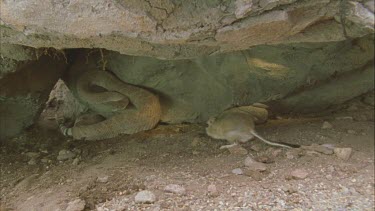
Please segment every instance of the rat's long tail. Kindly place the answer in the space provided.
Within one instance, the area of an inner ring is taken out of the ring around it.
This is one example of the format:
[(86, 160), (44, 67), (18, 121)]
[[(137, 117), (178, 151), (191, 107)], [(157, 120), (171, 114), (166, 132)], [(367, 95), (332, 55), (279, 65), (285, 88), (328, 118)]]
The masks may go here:
[(290, 148), (299, 148), (300, 146), (301, 145), (293, 144), (279, 142), (275, 142), (269, 141), (264, 138), (255, 132), (252, 132), (253, 135), (258, 138), (262, 141), (269, 145), (281, 147)]

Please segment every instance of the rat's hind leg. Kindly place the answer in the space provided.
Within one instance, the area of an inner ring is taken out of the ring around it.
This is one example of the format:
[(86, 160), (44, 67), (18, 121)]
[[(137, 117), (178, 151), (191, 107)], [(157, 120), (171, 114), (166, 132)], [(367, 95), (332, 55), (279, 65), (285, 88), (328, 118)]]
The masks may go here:
[(226, 149), (234, 147), (238, 145), (238, 144), (236, 141), (235, 143), (227, 145), (224, 145), (219, 148), (221, 149)]
[(226, 149), (234, 147), (238, 145), (237, 137), (232, 137), (230, 136), (225, 139), (230, 143), (232, 144), (230, 144), (221, 146), (220, 149)]

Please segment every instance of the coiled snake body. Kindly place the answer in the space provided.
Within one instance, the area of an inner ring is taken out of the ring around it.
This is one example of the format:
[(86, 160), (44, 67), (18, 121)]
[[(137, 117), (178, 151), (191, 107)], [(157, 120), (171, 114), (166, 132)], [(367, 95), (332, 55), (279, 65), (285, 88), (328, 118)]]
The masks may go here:
[(106, 71), (88, 70), (80, 75), (75, 85), (76, 93), (81, 100), (85, 102), (98, 113), (106, 118), (105, 120), (91, 124), (75, 124), (72, 128), (60, 127), (64, 134), (71, 136), (75, 139), (96, 140), (111, 138), (121, 134), (131, 134), (151, 129), (157, 125), (161, 117), (161, 109), (158, 97), (152, 93), (142, 88), (128, 84), (120, 80), (110, 73)]

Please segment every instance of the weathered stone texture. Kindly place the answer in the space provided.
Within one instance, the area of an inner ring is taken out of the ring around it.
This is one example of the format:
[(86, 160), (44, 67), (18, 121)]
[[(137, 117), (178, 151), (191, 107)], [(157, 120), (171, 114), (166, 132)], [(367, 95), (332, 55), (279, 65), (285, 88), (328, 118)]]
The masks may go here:
[(257, 45), (275, 43), (326, 42), (343, 40), (347, 38), (343, 32), (344, 26), (347, 36), (354, 38), (374, 33), (374, 25), (373, 1), (364, 1), (317, 0), (313, 1), (295, 0), (242, 0), (222, 1), (218, 0), (202, 1), (158, 0), (149, 1), (143, 0), (109, 0), (105, 1), (97, 0), (52, 1), (32, 0), (22, 0), (18, 1), (1, 1), (1, 43), (9, 43), (20, 44), (34, 47), (75, 48), (103, 48), (130, 55), (147, 56), (168, 59), (196, 58), (202, 56), (245, 49)]
[(73, 80), (85, 62), (85, 68), (103, 68), (103, 61), (106, 61), (106, 69), (112, 72), (123, 81), (145, 87), (159, 95), (162, 105), (162, 121), (170, 123), (191, 122), (205, 122), (209, 117), (219, 114), (225, 109), (235, 106), (251, 104), (257, 102), (272, 103), (272, 109), (281, 112), (305, 112), (321, 110), (345, 101), (374, 89), (373, 76), (374, 49), (373, 44), (373, 35), (353, 40), (328, 43), (313, 43), (267, 46), (263, 45), (247, 50), (188, 60), (159, 60), (155, 58), (127, 56), (114, 52), (104, 52), (104, 59), (100, 54), (86, 53), (92, 59), (88, 65), (84, 55), (81, 59), (77, 57), (81, 64), (76, 65), (70, 70), (71, 76), (69, 80)]
[(36, 60), (31, 60), (18, 67), (16, 63), (16, 70), (6, 74), (0, 79), (0, 140), (13, 136), (19, 133), (24, 129), (32, 125), (44, 107), (45, 103), (52, 88), (62, 73), (62, 72), (66, 66), (65, 59), (53, 60), (51, 57), (43, 55)]

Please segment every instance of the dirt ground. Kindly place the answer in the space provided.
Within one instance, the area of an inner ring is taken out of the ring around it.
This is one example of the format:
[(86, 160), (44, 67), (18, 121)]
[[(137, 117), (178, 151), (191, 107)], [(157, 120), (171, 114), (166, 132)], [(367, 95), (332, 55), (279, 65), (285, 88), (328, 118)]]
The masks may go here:
[[(49, 129), (35, 127), (18, 137), (1, 143), (1, 202), (0, 210), (155, 210), (374, 210), (374, 107), (358, 103), (345, 106), (340, 112), (322, 114), (318, 117), (289, 117), (285, 116), (272, 119), (266, 123), (257, 127), (258, 132), (271, 140), (305, 145), (318, 144), (326, 144), (327, 148), (334, 147), (352, 148), (351, 157), (347, 160), (340, 159), (336, 154), (325, 154), (313, 150), (293, 149), (283, 149), (267, 146), (256, 140), (242, 146), (248, 150), (248, 155), (232, 153), (225, 149), (219, 148), (227, 142), (209, 138), (205, 133), (205, 125), (188, 124), (176, 125), (160, 125), (154, 130), (107, 140), (91, 142), (83, 141), (72, 141), (53, 130), (53, 121), (46, 119), (45, 125), (50, 125)], [(260, 171), (254, 171), (244, 165), (244, 160), (249, 156), (267, 168)], [(153, 193), (149, 203), (140, 203), (134, 199), (136, 194), (144, 189)], [(168, 192), (165, 187), (172, 184), (180, 185)]]

